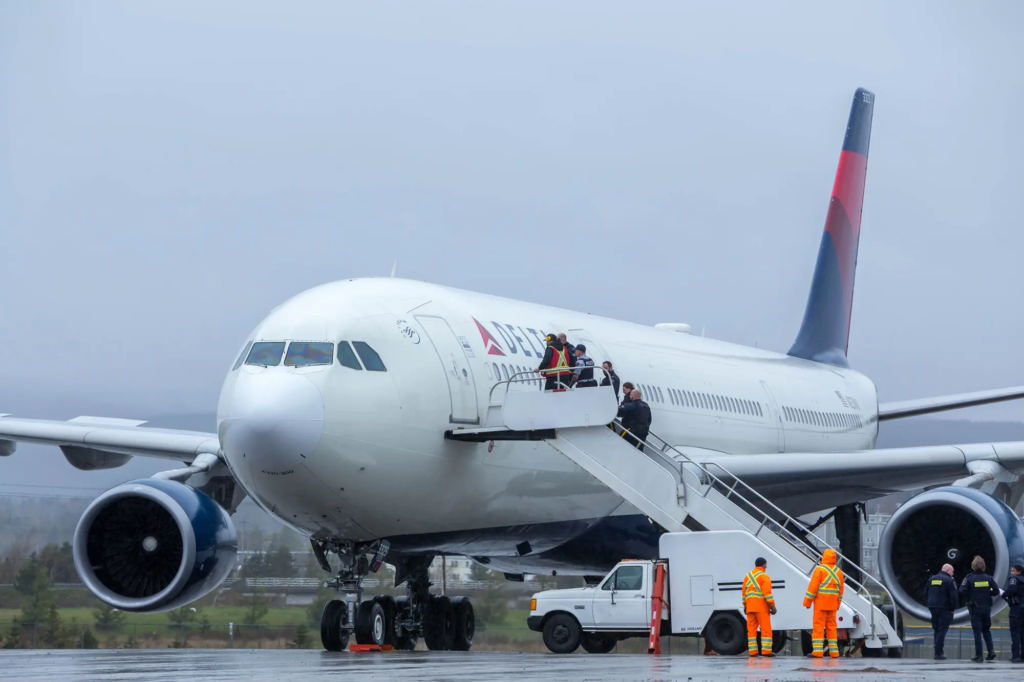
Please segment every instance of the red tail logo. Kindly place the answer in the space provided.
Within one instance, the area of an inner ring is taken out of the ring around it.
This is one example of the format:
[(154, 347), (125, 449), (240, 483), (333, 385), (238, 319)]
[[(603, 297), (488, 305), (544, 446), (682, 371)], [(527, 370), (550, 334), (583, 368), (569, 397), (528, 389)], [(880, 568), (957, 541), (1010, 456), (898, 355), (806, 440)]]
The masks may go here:
[(474, 318), (472, 318), (476, 325), (481, 335), (487, 354), (491, 355), (504, 356), (506, 355), (496, 340), (490, 332), (486, 330), (482, 324)]

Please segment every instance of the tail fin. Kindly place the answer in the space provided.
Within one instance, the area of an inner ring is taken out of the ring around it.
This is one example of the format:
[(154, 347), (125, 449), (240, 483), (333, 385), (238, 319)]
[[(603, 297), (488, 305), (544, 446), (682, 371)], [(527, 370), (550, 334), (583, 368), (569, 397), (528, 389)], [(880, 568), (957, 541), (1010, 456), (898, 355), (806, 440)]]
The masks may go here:
[(798, 335), (788, 355), (844, 367), (848, 366), (847, 354), (863, 200), (874, 99), (874, 94), (860, 87), (854, 96), (825, 225), (804, 318)]

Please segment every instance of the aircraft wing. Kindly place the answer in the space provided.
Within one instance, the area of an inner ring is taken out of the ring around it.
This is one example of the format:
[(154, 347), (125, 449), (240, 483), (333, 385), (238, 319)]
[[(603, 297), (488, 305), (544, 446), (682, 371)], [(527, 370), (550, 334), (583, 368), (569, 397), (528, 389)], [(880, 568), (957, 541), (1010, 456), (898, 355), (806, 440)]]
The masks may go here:
[(143, 421), (94, 417), (80, 417), (67, 421), (23, 419), (0, 414), (0, 456), (13, 453), (17, 442), (36, 443), (96, 452), (159, 458), (188, 462), (203, 454), (219, 455), (220, 446), (217, 434), (142, 427)]
[(1006, 388), (903, 401), (879, 404), (878, 415), (879, 421), (916, 416), (932, 413), (1024, 398), (1024, 385)]
[(1007, 442), (883, 449), (840, 453), (822, 452), (708, 456), (702, 459), (708, 470), (721, 478), (737, 477), (752, 487), (786, 512), (795, 516), (917, 488), (954, 484), (973, 486), (992, 480), (1016, 482), (1019, 474), (1024, 474), (1024, 442)]

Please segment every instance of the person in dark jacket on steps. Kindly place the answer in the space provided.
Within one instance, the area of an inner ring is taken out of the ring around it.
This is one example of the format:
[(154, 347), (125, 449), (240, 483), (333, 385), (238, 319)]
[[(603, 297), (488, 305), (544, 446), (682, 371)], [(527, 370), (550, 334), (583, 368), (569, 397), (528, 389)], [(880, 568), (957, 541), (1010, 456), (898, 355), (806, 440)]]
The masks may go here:
[(637, 449), (644, 451), (644, 442), (648, 436), (652, 418), (650, 407), (642, 398), (641, 391), (634, 388), (630, 395), (631, 401), (620, 406), (618, 414), (622, 421), (623, 426), (633, 437), (624, 433), (623, 437), (628, 439)]
[(606, 361), (601, 364), (605, 371), (600, 386), (612, 386), (616, 399), (619, 393), (620, 379), (614, 370), (611, 362)]

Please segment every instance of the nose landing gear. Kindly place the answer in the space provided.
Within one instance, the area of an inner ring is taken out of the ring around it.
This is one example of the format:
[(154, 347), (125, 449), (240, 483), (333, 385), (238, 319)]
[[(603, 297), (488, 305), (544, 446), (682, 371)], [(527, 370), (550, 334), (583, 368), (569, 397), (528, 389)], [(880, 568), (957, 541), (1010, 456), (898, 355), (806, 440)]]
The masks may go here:
[[(329, 651), (342, 651), (347, 648), (351, 635), (355, 635), (356, 643), (411, 651), (415, 649), (421, 635), (428, 650), (448, 650), (467, 651), (471, 648), (475, 633), (475, 616), (472, 604), (468, 598), (431, 594), (428, 570), (434, 556), (401, 557), (395, 561), (397, 585), (405, 583), (407, 594), (396, 598), (389, 595), (380, 595), (362, 602), (362, 580), (368, 572), (378, 569), (389, 548), (386, 542), (358, 546), (350, 541), (326, 541), (311, 540), (315, 556), (323, 570), (331, 571), (327, 556), (328, 552), (334, 552), (342, 562), (335, 578), (324, 585), (335, 589), (344, 598), (328, 601), (321, 615), (321, 638), (324, 648)], [(366, 554), (375, 548), (372, 560)]]

